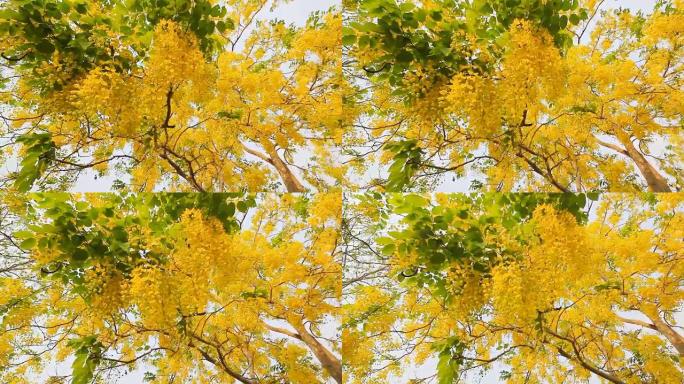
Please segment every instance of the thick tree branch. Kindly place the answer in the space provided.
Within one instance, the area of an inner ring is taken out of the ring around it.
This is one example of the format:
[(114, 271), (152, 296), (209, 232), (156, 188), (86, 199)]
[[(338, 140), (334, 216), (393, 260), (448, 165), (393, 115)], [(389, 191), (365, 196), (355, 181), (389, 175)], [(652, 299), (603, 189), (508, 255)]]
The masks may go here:
[(224, 363), (218, 361), (201, 348), (197, 347), (196, 349), (198, 350), (205, 360), (209, 362), (213, 365), (222, 370), (230, 376), (244, 384), (256, 384), (257, 382), (247, 378), (242, 375), (231, 369)]
[(307, 330), (303, 324), (297, 324), (293, 325), (291, 324), (301, 338), (300, 340), (303, 341), (317, 358), (323, 367), (333, 378), (338, 384), (342, 384), (342, 368), (341, 361), (331, 352), (324, 346)]
[(547, 327), (543, 327), (544, 331), (549, 334), (560, 340), (562, 340), (570, 344), (573, 349), (573, 354), (566, 352), (562, 347), (555, 345), (554, 346), (558, 351), (560, 355), (570, 360), (578, 362), (582, 367), (595, 374), (615, 384), (627, 384), (616, 376), (604, 371), (585, 361), (575, 341), (567, 337), (562, 336)]
[(301, 336), (298, 333), (290, 331), (286, 329), (278, 327), (272, 326), (264, 322), (264, 326), (268, 329), (274, 332), (282, 334), (299, 340), (302, 340)]
[(625, 149), (613, 144), (597, 139), (597, 143), (605, 147), (613, 150), (626, 156), (629, 156), (629, 154)]
[(564, 193), (569, 193), (570, 191), (569, 189), (561, 184), (554, 178), (552, 174), (547, 174), (536, 164), (522, 154), (523, 153), (517, 152), (516, 156), (524, 160), (532, 169), (536, 173), (548, 180), (559, 190)]
[(271, 151), (268, 155), (258, 151), (249, 148), (243, 144), (243, 150), (247, 153), (252, 155), (262, 160), (275, 168), (289, 193), (298, 193), (307, 191), (287, 165), (280, 157), (275, 150)]
[(583, 360), (579, 355), (575, 354), (575, 356), (571, 355), (560, 347), (556, 347), (560, 355), (570, 360), (573, 360), (579, 363), (582, 367), (599, 376), (613, 383), (618, 384), (627, 384), (615, 376), (605, 372), (597, 368)]
[(672, 192), (672, 191), (668, 184), (666, 179), (650, 164), (646, 158), (634, 145), (629, 138), (626, 138), (620, 142), (625, 146), (625, 151), (627, 152), (627, 156), (632, 159), (649, 186), (649, 189), (653, 192)]
[(620, 316), (616, 316), (619, 320), (625, 323), (626, 323), (643, 327), (648, 328), (653, 330), (657, 330), (656, 326), (653, 324), (639, 320), (631, 319), (624, 318)]
[(684, 357), (684, 337), (677, 332), (657, 315), (653, 316), (646, 315), (653, 323), (653, 325), (657, 331), (668, 339), (678, 352), (681, 357)]

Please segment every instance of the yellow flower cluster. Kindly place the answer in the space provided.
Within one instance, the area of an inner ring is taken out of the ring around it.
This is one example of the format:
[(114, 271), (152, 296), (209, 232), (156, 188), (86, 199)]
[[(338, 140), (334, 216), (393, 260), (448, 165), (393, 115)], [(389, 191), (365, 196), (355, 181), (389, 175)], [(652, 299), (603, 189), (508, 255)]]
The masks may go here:
[[(397, 283), (394, 277), (407, 266), (416, 266), (415, 252), (394, 253), (389, 259), (390, 271), (386, 278), (370, 279), (350, 289), (344, 310), (345, 338), (361, 348), (345, 348), (344, 356), (349, 358), (349, 381), (356, 383), (391, 380), (436, 356), (434, 344), (450, 337), (456, 337), (468, 346), (465, 355), (479, 361), (488, 361), (510, 347), (514, 348), (503, 360), (511, 374), (506, 383), (522, 383), (531, 379), (543, 382), (570, 380), (585, 382), (593, 376), (577, 359), (562, 357), (577, 348), (584, 361), (616, 367), (614, 375), (626, 383), (637, 383), (646, 376), (671, 384), (678, 383), (684, 378), (681, 368), (672, 360), (674, 345), (665, 335), (646, 326), (636, 327), (631, 319), (648, 318), (646, 324), (665, 321), (675, 324), (674, 313), (678, 313), (684, 298), (679, 282), (684, 274), (684, 265), (680, 261), (684, 244), (684, 194), (666, 194), (655, 196), (613, 194), (603, 196), (586, 224), (569, 213), (545, 204), (536, 207), (529, 220), (512, 229), (498, 227), (483, 243), (494, 241), (511, 252), (505, 256), (498, 255), (487, 273), (476, 272), (460, 261), (437, 271), (445, 280), (431, 290), (411, 282)], [(437, 194), (434, 201), (440, 206), (457, 207), (460, 201), (458, 195)], [(629, 357), (635, 352), (644, 358), (644, 365), (633, 365)], [(632, 377), (631, 370), (640, 370), (639, 380)], [(454, 218), (450, 225), (459, 226), (459, 219)], [(450, 295), (445, 300), (443, 290)]]

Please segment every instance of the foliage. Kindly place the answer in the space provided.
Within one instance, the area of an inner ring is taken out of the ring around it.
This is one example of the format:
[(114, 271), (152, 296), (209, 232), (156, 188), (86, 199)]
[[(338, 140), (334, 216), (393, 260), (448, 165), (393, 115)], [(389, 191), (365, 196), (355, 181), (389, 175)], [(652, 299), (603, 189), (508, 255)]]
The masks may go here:
[(117, 177), (121, 184), (134, 191), (162, 188), (199, 191), (282, 190), (301, 192), (308, 188), (327, 190), (342, 183), (340, 166), (334, 162), (334, 146), (341, 138), (340, 59), (338, 52), (341, 24), (339, 10), (314, 12), (304, 26), (287, 25), (281, 20), (263, 20), (266, 10), (289, 2), (265, 0), (198, 1), (140, 0), (125, 1), (15, 0), (4, 2), (0, 9), (0, 51), (8, 68), (3, 76), (13, 80), (3, 82), (3, 120), (11, 122), (1, 133), (11, 139), (10, 147), (20, 158), (33, 151), (24, 137), (41, 137), (55, 144), (50, 156), (43, 157), (39, 173), (32, 162), (24, 162), (12, 177), (21, 190), (49, 185), (57, 175), (70, 175), (72, 183), (83, 170)]
[(25, 149), (25, 153), (21, 161), (20, 170), (17, 174), (14, 182), (16, 189), (20, 192), (25, 192), (29, 190), (35, 181), (41, 177), (50, 163), (55, 158), (55, 146), (49, 134), (44, 133), (40, 134), (29, 134), (18, 137), (17, 142), (23, 145)]
[(682, 1), (656, 1), (652, 13), (631, 12), (627, 9), (604, 9), (607, 3), (590, 0), (576, 1), (420, 1), (370, 0), (351, 2), (343, 33), (350, 108), (355, 120), (344, 145), (358, 169), (383, 166), (389, 189), (399, 191), (392, 167), (405, 161), (398, 152), (391, 156), (395, 148), (410, 142), (421, 155), (412, 161), (410, 180), (401, 182), (416, 190), (418, 180), (439, 179), (443, 176), (470, 180), (472, 188), (492, 191), (611, 192), (644, 191), (665, 192), (682, 189), (682, 53)]
[(346, 231), (350, 249), (358, 249), (345, 267), (344, 344), (351, 343), (356, 347), (343, 349), (350, 383), (390, 382), (401, 376), (429, 382), (432, 375), (419, 373), (432, 369), (437, 383), (465, 382), (481, 374), (501, 373), (501, 382), (587, 382), (592, 376), (609, 383), (680, 382), (684, 376), (680, 362), (684, 352), (684, 337), (677, 330), (684, 298), (680, 287), (684, 272), (681, 229), (684, 218), (684, 201), (681, 194), (641, 195), (604, 194), (600, 196), (525, 194), (462, 194), (410, 195), (391, 195), (384, 199), (361, 195), (353, 200), (346, 216), (366, 215), (366, 220), (351, 219), (357, 226)]
[(301, 195), (187, 194), (90, 194), (39, 193), (27, 195), (5, 195), (3, 208), (16, 213), (15, 232), (9, 234), (26, 255), (26, 269), (0, 273), (0, 357), (0, 381), (11, 383), (29, 383), (36, 375), (49, 374), (46, 367), (72, 357), (71, 383), (88, 383), (114, 372), (145, 370), (148, 382), (161, 383), (169, 380), (248, 383), (267, 382), (310, 383), (342, 380), (338, 353), (339, 343), (334, 329), (338, 312), (340, 267), (337, 262), (337, 236), (341, 209), (338, 194)]
[(98, 342), (95, 336), (88, 336), (83, 338), (69, 340), (68, 344), (74, 351), (75, 358), (72, 364), (72, 384), (89, 384), (93, 378), (95, 370), (99, 362), (102, 351), (104, 347), (102, 343)]
[(343, 38), (346, 45), (357, 44), (360, 49), (369, 48), (374, 52), (374, 59), (367, 63), (365, 69), (380, 80), (387, 80), (390, 85), (399, 87), (396, 92), (407, 92), (401, 89), (404, 78), (411, 68), (419, 67), (437, 69), (439, 77), (449, 78), (464, 70), (473, 69), (482, 72), (490, 72), (491, 64), (475, 56), (464, 56), (460, 50), (472, 42), (461, 39), (464, 33), (474, 35), (495, 55), (500, 51), (500, 38), (517, 19), (534, 20), (539, 26), (549, 30), (558, 46), (565, 47), (572, 44), (572, 36), (565, 28), (588, 18), (587, 10), (579, 7), (578, 0), (551, 1), (533, 0), (496, 1), (484, 0), (470, 2), (447, 0), (420, 3), (394, 0), (358, 0), (356, 20), (350, 23)]
[(423, 152), (417, 145), (415, 141), (406, 141), (388, 144), (385, 149), (393, 153), (393, 163), (389, 168), (389, 173), (387, 185), (385, 186), (386, 190), (395, 192), (404, 190), (409, 184), (413, 176), (419, 167), (421, 156)]
[[(192, 208), (201, 209), (205, 216), (216, 218), (228, 233), (235, 231), (239, 225), (233, 216), (237, 207), (243, 213), (255, 204), (253, 197), (243, 197), (239, 194), (152, 194), (99, 196), (107, 201), (105, 206), (94, 206), (85, 201), (73, 201), (68, 194), (37, 194), (27, 207), (27, 212), (36, 217), (36, 222), (30, 224), (30, 230), (16, 232), (14, 236), (22, 241), (20, 246), (28, 251), (35, 249), (49, 249), (59, 255), (51, 258), (50, 262), (41, 265), (41, 272), (73, 286), (74, 291), (85, 296), (88, 294), (85, 278), (87, 273), (102, 264), (110, 265), (128, 279), (134, 268), (142, 263), (166, 263), (164, 252), (173, 246), (164, 236), (170, 225), (179, 220), (185, 211)], [(153, 251), (132, 234), (140, 234), (141, 226), (152, 235), (159, 237), (166, 247)], [(42, 221), (49, 218), (49, 222)]]
[[(388, 255), (405, 255), (414, 259), (414, 264), (399, 272), (398, 280), (407, 280), (418, 287), (430, 286), (435, 294), (449, 301), (452, 294), (446, 290), (446, 281), (439, 271), (447, 269), (454, 264), (464, 265), (477, 272), (487, 274), (500, 262), (504, 262), (509, 258), (516, 258), (521, 246), (528, 244), (529, 229), (527, 224), (538, 205), (550, 204), (573, 215), (579, 223), (586, 221), (586, 214), (584, 210), (586, 203), (586, 195), (544, 194), (505, 194), (457, 195), (452, 199), (460, 200), (462, 205), (451, 208), (439, 205), (431, 207), (428, 199), (418, 195), (395, 195), (388, 201), (395, 213), (406, 214), (402, 222), (407, 225), (406, 230), (389, 232), (389, 236), (376, 239), (377, 244), (384, 245), (382, 252)], [(500, 241), (499, 236), (503, 233), (516, 239), (516, 247), (511, 247)]]
[[(154, 28), (161, 20), (172, 20), (182, 25), (196, 35), (200, 42), (200, 48), (208, 54), (219, 48), (218, 41), (212, 38), (215, 28), (221, 32), (234, 28), (234, 21), (226, 16), (228, 9), (220, 4), (212, 5), (211, 1), (168, 0), (158, 1), (143, 0), (99, 2), (56, 0), (18, 0), (5, 2), (0, 23), (0, 34), (11, 36), (15, 43), (3, 54), (12, 61), (19, 62), (22, 69), (31, 71), (34, 78), (30, 80), (46, 90), (61, 88), (76, 77), (99, 65), (110, 63), (119, 71), (130, 71), (139, 59), (145, 57)], [(69, 76), (58, 83), (45, 82), (44, 73), (41, 69), (43, 63), (51, 61), (57, 54), (64, 62), (71, 64), (61, 69)], [(103, 38), (106, 44), (98, 44)], [(133, 50), (133, 57), (127, 49)], [(117, 46), (121, 42), (126, 45)]]

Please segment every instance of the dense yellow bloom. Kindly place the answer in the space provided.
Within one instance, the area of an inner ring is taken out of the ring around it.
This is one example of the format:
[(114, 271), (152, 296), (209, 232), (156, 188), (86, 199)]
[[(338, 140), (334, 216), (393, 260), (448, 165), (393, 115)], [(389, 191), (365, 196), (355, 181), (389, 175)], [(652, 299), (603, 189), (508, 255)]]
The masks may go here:
[[(153, 190), (158, 187), (173, 190), (217, 191), (246, 189), (251, 191), (278, 190), (301, 192), (311, 188), (324, 191), (346, 183), (343, 177), (346, 170), (336, 159), (339, 154), (336, 149), (342, 138), (342, 97), (339, 90), (343, 80), (337, 48), (341, 45), (341, 14), (336, 10), (327, 11), (303, 27), (287, 27), (281, 22), (255, 24), (260, 12), (280, 2), (243, 0), (227, 2), (235, 29), (210, 38), (220, 49), (212, 54), (202, 51), (200, 39), (184, 25), (170, 20), (161, 20), (141, 40), (149, 39), (149, 49), (144, 56), (129, 57), (136, 65), (124, 71), (113, 62), (104, 61), (76, 76), (65, 76), (65, 84), (47, 95), (30, 95), (31, 79), (20, 79), (13, 94), (21, 106), (11, 108), (13, 117), (30, 116), (25, 122), (35, 122), (35, 115), (42, 115), (41, 130), (49, 132), (51, 140), (58, 146), (57, 156), (78, 168), (92, 168), (102, 174), (124, 173), (133, 190)], [(49, 72), (59, 76), (60, 57), (54, 57)], [(134, 39), (117, 48), (129, 53), (138, 42)], [(116, 39), (107, 42), (115, 52)], [(116, 34), (105, 26), (102, 34)]]
[[(100, 260), (88, 266), (76, 284), (65, 279), (48, 279), (53, 260), (70, 260), (71, 255), (55, 251), (55, 256), (34, 268), (35, 281), (0, 277), (0, 309), (8, 306), (8, 314), (0, 313), (0, 321), (12, 331), (0, 330), (0, 351), (12, 350), (15, 345), (53, 345), (31, 370), (40, 373), (51, 360), (63, 361), (78, 351), (66, 341), (92, 335), (96, 342), (106, 346), (106, 358), (120, 360), (127, 368), (134, 369), (137, 364), (153, 369), (158, 379), (170, 374), (188, 382), (233, 382), (239, 374), (258, 380), (283, 380), (304, 384), (325, 382), (340, 375), (339, 344), (335, 335), (341, 291), (341, 268), (338, 257), (341, 193), (314, 195), (264, 195), (259, 198), (258, 207), (244, 217), (241, 229), (228, 231), (220, 220), (203, 210), (191, 208), (179, 212), (179, 218), (162, 231), (137, 224), (127, 227), (126, 240), (143, 248), (136, 262), (129, 267), (121, 266), (131, 255), (115, 256), (116, 250), (107, 250)], [(4, 367), (11, 363), (18, 366), (0, 370), (0, 378), (24, 377), (19, 368), (25, 367), (22, 353), (14, 355), (3, 353), (0, 358)], [(112, 197), (94, 194), (72, 201), (80, 206), (108, 209)], [(102, 230), (120, 229), (120, 218), (112, 214), (90, 224)], [(142, 209), (137, 219), (146, 218)]]
[[(349, 134), (348, 146), (369, 147), (368, 138), (378, 147), (394, 141), (411, 140), (424, 152), (411, 183), (418, 187), (433, 175), (477, 180), (473, 187), (494, 191), (583, 191), (600, 190), (614, 192), (644, 191), (666, 192), (681, 189), (682, 154), (680, 121), (683, 113), (682, 78), (683, 33), (682, 10), (676, 6), (665, 11), (659, 7), (643, 17), (626, 11), (608, 10), (595, 13), (596, 27), (585, 30), (584, 22), (567, 28), (575, 40), (572, 46), (558, 47), (550, 31), (530, 20), (511, 20), (508, 30), (494, 41), (460, 29), (453, 38), (449, 52), (459, 59), (454, 63), (432, 63), (429, 58), (411, 61), (400, 86), (383, 80), (391, 73), (368, 75), (369, 89), (358, 86), (358, 101), (351, 112), (355, 114), (357, 130)], [(360, 63), (383, 62), (381, 45), (360, 44), (351, 54)], [(444, 23), (461, 24), (462, 17), (440, 3), (418, 2), (417, 9), (426, 10), (436, 6)], [(388, 149), (383, 156), (357, 158), (358, 162), (366, 165), (391, 164), (396, 155)], [(588, 0), (584, 5), (590, 15), (601, 4)], [(433, 50), (440, 48), (436, 35)], [(427, 26), (438, 31), (441, 25)]]
[[(349, 278), (357, 279), (345, 293), (344, 322), (344, 342), (361, 348), (344, 348), (345, 361), (348, 365), (348, 381), (354, 383), (382, 382), (425, 372), (434, 372), (440, 344), (449, 338), (456, 338), (464, 348), (452, 357), (463, 371), (490, 366), (509, 372), (501, 381), (506, 383), (543, 382), (584, 382), (600, 374), (608, 375), (613, 382), (636, 383), (655, 381), (674, 384), (684, 380), (684, 373), (678, 361), (684, 351), (682, 334), (676, 330), (684, 298), (680, 283), (684, 275), (684, 194), (644, 196), (606, 194), (592, 211), (588, 223), (579, 222), (573, 215), (546, 204), (537, 206), (526, 221), (508, 229), (497, 226), (492, 238), (483, 240), (483, 244), (494, 244), (509, 251), (489, 261), (492, 270), (482, 272), (454, 254), (452, 263), (434, 270), (428, 265), (417, 264), (415, 251), (392, 252), (386, 262), (388, 272), (349, 272)], [(413, 274), (435, 277), (435, 288), (411, 282), (398, 283), (395, 276)], [(434, 199), (440, 206), (458, 208), (461, 200), (439, 193)], [(383, 265), (383, 258), (358, 259), (367, 264)], [(449, 225), (458, 229), (460, 218), (453, 218)], [(425, 362), (427, 371), (414, 369)], [(397, 240), (396, 249), (400, 249), (402, 240)], [(631, 359), (636, 353), (640, 362)], [(389, 230), (402, 228), (390, 225)]]

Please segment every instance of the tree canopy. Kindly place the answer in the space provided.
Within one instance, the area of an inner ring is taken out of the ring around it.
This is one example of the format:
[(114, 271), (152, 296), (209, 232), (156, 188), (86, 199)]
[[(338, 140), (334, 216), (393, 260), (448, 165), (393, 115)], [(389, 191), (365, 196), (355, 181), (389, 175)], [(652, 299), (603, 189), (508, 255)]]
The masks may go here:
[(309, 383), (335, 381), (341, 384), (340, 336), (337, 332), (341, 268), (338, 262), (338, 240), (341, 209), (339, 194), (297, 195), (185, 194), (100, 194), (74, 195), (42, 192), (21, 197), (4, 195), (2, 231), (4, 238), (0, 268), (0, 369), (2, 383), (73, 383), (110, 382), (118, 374), (142, 370), (146, 382), (259, 383)]
[(654, 0), (624, 9), (621, 1), (585, 0), (0, 0), (0, 384), (105, 384), (133, 381), (155, 384), (448, 384), (479, 382), (518, 384), (682, 384), (684, 375), (684, 0)]
[(74, 0), (11, 0), (0, 5), (0, 50), (2, 54), (2, 136), (7, 138), (4, 156), (17, 155), (21, 164), (8, 176), (20, 192), (34, 187), (68, 188), (84, 169), (117, 177), (118, 188), (141, 191), (159, 188), (190, 191), (282, 190), (301, 192), (306, 189), (325, 190), (341, 184), (340, 165), (335, 162), (335, 146), (341, 139), (340, 55), (341, 21), (338, 9), (313, 13), (305, 26), (289, 25), (282, 21), (268, 19), (265, 12), (278, 6), (297, 6), (280, 0), (179, 1), (175, 0), (94, 1)]
[(385, 198), (372, 194), (355, 197), (352, 209), (345, 209), (345, 237), (351, 250), (345, 260), (343, 328), (346, 381), (352, 383), (418, 382), (453, 383), (487, 373), (506, 383), (588, 382), (591, 377), (610, 383), (680, 383), (684, 378), (681, 361), (684, 356), (684, 337), (680, 330), (683, 303), (682, 221), (684, 217), (684, 197), (680, 194), (642, 195), (607, 194), (603, 196), (523, 194), (485, 194), (389, 195)]
[(665, 192), (682, 189), (682, 123), (683, 17), (681, 1), (655, 1), (650, 13), (606, 8), (607, 2), (591, 0), (485, 0), (469, 1), (447, 0), (414, 1), (394, 0), (347, 1), (343, 39), (345, 46), (345, 76), (351, 88), (346, 104), (356, 116), (345, 149), (357, 171), (380, 166), (383, 170), (375, 180), (363, 180), (366, 188), (380, 187), (390, 191), (430, 189), (438, 177), (462, 179), (474, 190), (548, 192), (645, 191)]

